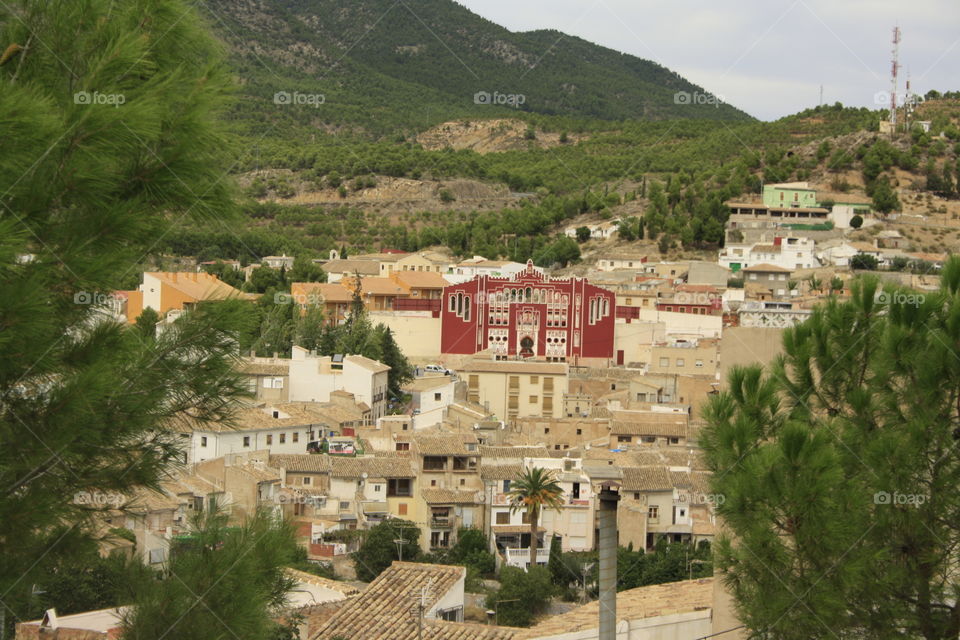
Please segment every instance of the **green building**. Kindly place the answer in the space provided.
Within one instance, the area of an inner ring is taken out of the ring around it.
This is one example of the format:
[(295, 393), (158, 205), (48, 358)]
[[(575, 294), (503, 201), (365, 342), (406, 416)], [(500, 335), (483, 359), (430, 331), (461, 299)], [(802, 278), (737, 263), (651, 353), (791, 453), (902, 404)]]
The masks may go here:
[(763, 204), (768, 207), (800, 207), (809, 208), (818, 207), (816, 190), (811, 188), (807, 182), (796, 182), (792, 183), (785, 183), (764, 185), (763, 192)]

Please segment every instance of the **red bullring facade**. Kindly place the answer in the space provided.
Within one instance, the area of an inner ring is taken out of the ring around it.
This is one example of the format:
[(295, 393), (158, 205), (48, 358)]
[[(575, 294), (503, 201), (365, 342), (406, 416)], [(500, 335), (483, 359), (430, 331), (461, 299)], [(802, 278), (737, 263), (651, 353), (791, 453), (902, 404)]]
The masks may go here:
[(586, 358), (612, 358), (614, 349), (615, 295), (580, 278), (553, 279), (540, 273), (528, 262), (527, 269), (512, 278), (479, 276), (468, 282), (444, 288), (441, 313), (442, 323), (441, 350), (444, 354), (474, 354), (488, 349), (496, 359), (521, 358), (535, 358), (558, 362)]

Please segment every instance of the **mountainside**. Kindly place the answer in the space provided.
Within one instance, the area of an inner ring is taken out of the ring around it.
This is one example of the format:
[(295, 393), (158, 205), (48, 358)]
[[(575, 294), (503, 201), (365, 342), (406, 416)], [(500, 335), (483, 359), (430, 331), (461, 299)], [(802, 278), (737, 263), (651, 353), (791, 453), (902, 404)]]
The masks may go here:
[[(243, 83), (243, 100), (237, 114), (245, 121), (270, 126), (288, 122), (339, 130), (357, 127), (380, 134), (404, 128), (421, 129), (455, 118), (504, 115), (518, 111), (611, 120), (684, 118), (722, 120), (750, 120), (750, 116), (732, 106), (717, 103), (713, 96), (663, 66), (554, 31), (511, 32), (448, 0), (422, 0), (417, 3), (393, 0), (207, 0), (212, 24), (229, 46), (231, 59)], [(281, 91), (323, 95), (322, 105), (285, 105), (302, 108), (279, 109), (272, 96)]]

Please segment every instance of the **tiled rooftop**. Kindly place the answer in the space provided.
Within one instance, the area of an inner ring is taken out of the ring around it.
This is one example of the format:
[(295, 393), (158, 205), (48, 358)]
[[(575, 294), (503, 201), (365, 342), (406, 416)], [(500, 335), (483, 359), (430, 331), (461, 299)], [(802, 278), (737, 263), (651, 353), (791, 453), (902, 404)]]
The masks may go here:
[[(353, 640), (415, 640), (418, 636), (419, 623), (414, 608), (426, 588), (426, 608), (430, 609), (465, 576), (465, 568), (458, 566), (395, 562), (382, 573), (359, 595), (346, 602), (318, 631), (310, 640), (331, 640), (339, 636)], [(438, 639), (457, 636), (437, 635), (428, 636)]]
[[(623, 591), (617, 594), (617, 619), (630, 621), (709, 609), (713, 606), (713, 577), (654, 585)], [(599, 601), (594, 601), (563, 614), (551, 617), (536, 625), (517, 634), (516, 639), (531, 640), (556, 636), (571, 637), (576, 633), (598, 628)]]

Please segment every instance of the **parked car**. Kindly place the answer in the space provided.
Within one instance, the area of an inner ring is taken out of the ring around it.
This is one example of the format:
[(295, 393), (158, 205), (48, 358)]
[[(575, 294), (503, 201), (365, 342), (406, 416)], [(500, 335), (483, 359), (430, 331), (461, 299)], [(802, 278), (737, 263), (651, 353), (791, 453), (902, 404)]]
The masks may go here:
[(425, 373), (433, 373), (445, 375), (449, 375), (452, 373), (440, 365), (432, 364), (430, 365), (426, 365), (423, 369)]

